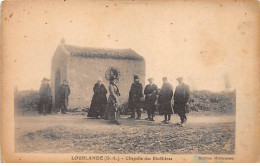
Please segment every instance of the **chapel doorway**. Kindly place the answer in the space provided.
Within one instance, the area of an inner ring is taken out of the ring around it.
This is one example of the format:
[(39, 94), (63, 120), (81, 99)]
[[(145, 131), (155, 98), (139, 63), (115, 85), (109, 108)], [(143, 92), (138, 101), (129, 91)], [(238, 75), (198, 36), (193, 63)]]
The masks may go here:
[(55, 91), (55, 101), (54, 99), (55, 103), (55, 108), (58, 108), (59, 106), (59, 89), (61, 82), (60, 70), (58, 70), (57, 72), (56, 70), (55, 77), (55, 83), (54, 87)]

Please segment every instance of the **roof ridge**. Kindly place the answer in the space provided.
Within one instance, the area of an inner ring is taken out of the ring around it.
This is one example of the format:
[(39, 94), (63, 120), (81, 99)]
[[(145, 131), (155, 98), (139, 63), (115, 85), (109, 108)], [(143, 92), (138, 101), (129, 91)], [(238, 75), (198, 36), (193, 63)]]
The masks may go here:
[(138, 54), (133, 50), (131, 48), (121, 49), (106, 48), (94, 47), (86, 47), (76, 46), (64, 44), (64, 47), (68, 52), (71, 56), (78, 56), (88, 58), (100, 58), (109, 59), (107, 58), (114, 59), (120, 59), (137, 60), (143, 60), (143, 57)]
[(117, 48), (103, 47), (91, 47), (77, 46), (68, 44), (64, 44), (65, 47), (73, 47), (77, 48), (92, 49), (98, 49), (113, 50), (129, 50), (134, 51), (130, 48)]

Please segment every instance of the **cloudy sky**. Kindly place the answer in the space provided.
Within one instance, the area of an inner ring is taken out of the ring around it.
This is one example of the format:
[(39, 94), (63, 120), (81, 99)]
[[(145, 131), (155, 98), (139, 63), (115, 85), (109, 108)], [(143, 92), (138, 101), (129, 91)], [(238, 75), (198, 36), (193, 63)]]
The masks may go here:
[(146, 77), (155, 77), (155, 82), (160, 86), (162, 77), (167, 76), (176, 87), (175, 77), (184, 76), (184, 81), (189, 84), (192, 89), (202, 89), (220, 91), (225, 89), (226, 77), (230, 82), (233, 90), (237, 87), (237, 80), (247, 65), (254, 62), (256, 43), (255, 39), (257, 19), (254, 8), (255, 4), (242, 1), (187, 1), (103, 1), (55, 0), (53, 1), (27, 1), (5, 2), (2, 15), (3, 26), (3, 51), (9, 66), (8, 70), (14, 74), (10, 75), (20, 90), (31, 89), (39, 89), (41, 78), (46, 77), (50, 78), (51, 66), (51, 59), (62, 38), (64, 38), (66, 44), (89, 47), (120, 48), (131, 48), (146, 59)]

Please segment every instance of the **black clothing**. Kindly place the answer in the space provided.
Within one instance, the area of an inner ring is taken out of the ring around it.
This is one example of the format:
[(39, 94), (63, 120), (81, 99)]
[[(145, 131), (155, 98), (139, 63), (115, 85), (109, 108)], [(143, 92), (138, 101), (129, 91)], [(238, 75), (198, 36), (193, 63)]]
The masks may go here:
[(158, 100), (159, 108), (158, 106), (159, 112), (159, 114), (162, 115), (168, 115), (173, 114), (172, 107), (171, 108), (172, 103), (171, 102), (173, 94), (173, 88), (171, 84), (167, 82), (165, 82), (165, 84), (164, 82), (160, 91)]
[(154, 84), (150, 84), (145, 87), (144, 94), (146, 95), (145, 98), (145, 102), (146, 108), (148, 115), (148, 119), (153, 119), (154, 115), (155, 112), (157, 108), (156, 107), (156, 103), (158, 91), (158, 87)]
[(96, 83), (94, 86), (93, 91), (94, 91), (94, 95), (93, 95), (91, 103), (90, 108), (88, 115), (88, 117), (98, 117), (98, 116), (102, 117), (104, 116), (104, 112), (106, 108), (107, 100), (107, 96), (106, 98), (107, 91), (104, 85)]
[(39, 101), (38, 105), (39, 113), (40, 114), (44, 113), (42, 114), (50, 113), (51, 111), (51, 110), (50, 106), (52, 101), (50, 100), (52, 100), (51, 95), (51, 89), (49, 84), (42, 84), (39, 91)]
[(141, 118), (142, 99), (143, 95), (142, 90), (143, 92), (142, 84), (138, 82), (136, 82), (131, 85), (131, 88), (129, 92), (129, 109), (131, 109), (131, 118), (135, 118), (135, 109), (137, 113), (137, 117), (140, 118)]
[(71, 93), (69, 85), (63, 84), (62, 84), (59, 89), (59, 105), (62, 113), (65, 113), (67, 110), (67, 106), (69, 105), (69, 101), (68, 97), (70, 94)]
[(187, 108), (187, 102), (189, 101), (190, 93), (189, 86), (183, 83), (179, 85), (176, 88), (174, 95), (174, 113), (179, 115), (181, 120), (181, 123), (185, 123), (187, 119), (186, 114), (190, 111)]

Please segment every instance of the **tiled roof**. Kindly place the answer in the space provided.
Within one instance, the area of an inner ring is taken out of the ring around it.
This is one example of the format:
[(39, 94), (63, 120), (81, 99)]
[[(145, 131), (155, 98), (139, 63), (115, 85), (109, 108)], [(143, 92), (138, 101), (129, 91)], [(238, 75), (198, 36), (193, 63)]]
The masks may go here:
[(69, 45), (63, 45), (72, 56), (77, 56), (89, 58), (94, 58), (113, 59), (118, 59), (137, 60), (143, 60), (143, 57), (139, 55), (134, 51), (131, 49), (113, 49), (103, 48), (85, 47), (81, 47)]

